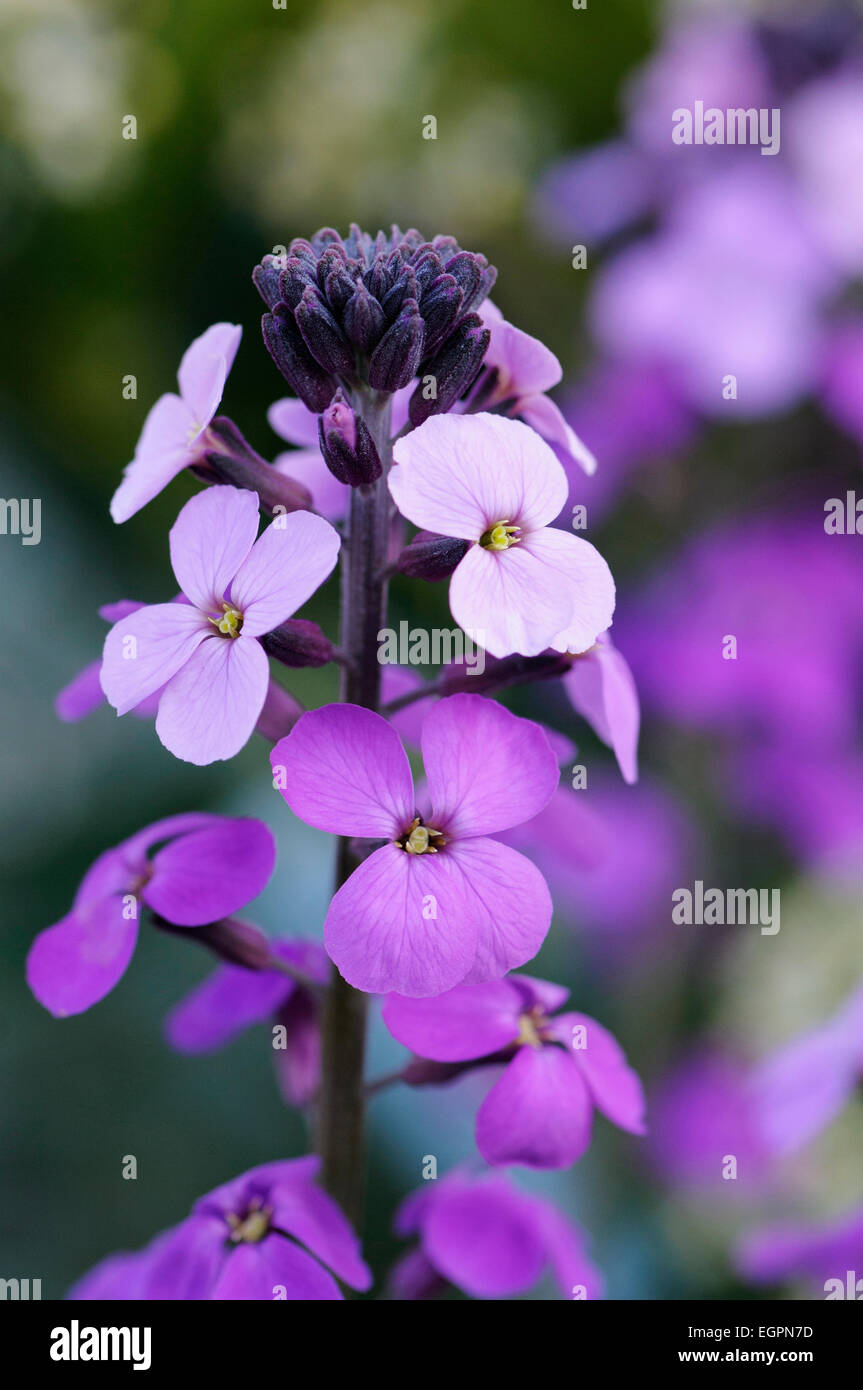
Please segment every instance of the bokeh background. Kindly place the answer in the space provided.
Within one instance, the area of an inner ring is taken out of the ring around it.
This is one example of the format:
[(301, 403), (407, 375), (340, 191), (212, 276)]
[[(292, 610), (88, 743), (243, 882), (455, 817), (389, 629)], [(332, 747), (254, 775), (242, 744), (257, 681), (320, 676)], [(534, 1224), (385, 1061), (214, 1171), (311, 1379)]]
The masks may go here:
[[(0, 1276), (40, 1278), (52, 1299), (105, 1252), (139, 1245), (183, 1216), (199, 1193), (256, 1163), (303, 1150), (303, 1122), (279, 1103), (265, 1028), (209, 1058), (176, 1057), (161, 1036), (165, 1012), (211, 967), (190, 948), (146, 930), (126, 979), (89, 1015), (56, 1022), (28, 995), (22, 965), (33, 934), (64, 914), (84, 869), (102, 849), (157, 817), (193, 807), (266, 817), (279, 838), (278, 874), (251, 914), (269, 931), (319, 934), (330, 885), (330, 842), (293, 819), (271, 790), (265, 745), (256, 738), (234, 762), (198, 769), (173, 760), (147, 723), (101, 710), (75, 726), (56, 719), (54, 695), (101, 647), (98, 605), (123, 596), (158, 602), (172, 592), (166, 531), (193, 486), (183, 478), (122, 529), (111, 524), (106, 506), (154, 398), (172, 387), (181, 352), (212, 321), (234, 320), (246, 330), (223, 406), (264, 457), (284, 448), (266, 424), (266, 409), (285, 390), (260, 341), (251, 269), (264, 253), (322, 225), (403, 225), (452, 234), (500, 268), (495, 300), (509, 318), (553, 347), (566, 371), (556, 397), (601, 462), (596, 480), (571, 479), (619, 584), (615, 638), (635, 672), (644, 707), (639, 785), (626, 787), (611, 757), (552, 686), (515, 694), (510, 703), (574, 737), (589, 775), (547, 865), (559, 911), (536, 972), (568, 982), (575, 1005), (613, 1028), (649, 1088), (651, 1137), (638, 1141), (599, 1121), (593, 1148), (572, 1173), (515, 1175), (526, 1188), (551, 1194), (583, 1224), (612, 1298), (758, 1298), (738, 1273), (737, 1241), (766, 1220), (838, 1217), (862, 1202), (863, 1105), (853, 1095), (789, 1153), (773, 1153), (760, 1131), (747, 1083), (757, 1062), (833, 1014), (861, 978), (863, 538), (824, 533), (824, 501), (863, 486), (863, 20), (853, 4), (657, 4), (612, 0), (527, 6), (505, 0), (426, 0), (274, 7), (266, 0), (4, 0), (0, 14), (1, 495), (42, 498), (41, 544), (0, 535), (3, 931), (0, 940)], [(436, 1092), (389, 1091), (374, 1102), (367, 1253), (380, 1275), (396, 1249), (390, 1215), (432, 1153), (443, 1169), (471, 1154), (476, 1080)], [(673, 145), (670, 112), (699, 99), (707, 105), (781, 108), (781, 150)], [(670, 893), (699, 878), (709, 885), (781, 889), (781, 928), (673, 926)], [(442, 589), (405, 584), (394, 592), (393, 613), (419, 626), (448, 624)], [(334, 696), (331, 673), (300, 674), (290, 687), (309, 704)], [(402, 1051), (376, 1027), (372, 1069), (397, 1066)], [(331, 633), (337, 616), (331, 587), (315, 611)], [(739, 1179), (722, 1181), (717, 1154), (738, 1156)], [(126, 1154), (138, 1158), (138, 1180), (121, 1178)], [(725, 636), (738, 639), (737, 662), (721, 658)], [(425, 115), (437, 116), (437, 140), (421, 138)], [(789, 1298), (812, 1292), (794, 1279), (779, 1286)], [(137, 118), (137, 139), (121, 138), (126, 115)], [(572, 267), (574, 246), (587, 247), (587, 268)], [(137, 377), (137, 400), (123, 398), (126, 375)]]

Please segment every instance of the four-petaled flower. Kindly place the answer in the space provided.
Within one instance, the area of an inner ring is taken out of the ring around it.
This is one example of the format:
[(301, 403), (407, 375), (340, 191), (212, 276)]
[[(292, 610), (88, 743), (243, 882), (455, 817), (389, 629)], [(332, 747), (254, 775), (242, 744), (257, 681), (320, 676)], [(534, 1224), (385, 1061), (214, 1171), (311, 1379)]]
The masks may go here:
[(143, 608), (116, 623), (105, 640), (101, 680), (106, 697), (122, 716), (162, 687), (155, 729), (162, 743), (179, 758), (201, 765), (232, 757), (248, 741), (264, 705), (269, 685), (269, 661), (259, 639), (285, 621), (310, 597), (334, 569), (340, 544), (337, 532), (323, 518), (304, 511), (277, 516), (257, 540), (258, 500), (256, 493), (217, 485), (195, 496), (183, 507), (170, 533), (170, 562), (186, 600)]
[(331, 705), (306, 713), (271, 753), (276, 783), (291, 809), (306, 823), (335, 834), (387, 841), (360, 864), (331, 901), (325, 925), (325, 947), (347, 982), (367, 992), (398, 992), (412, 997), (438, 994), (459, 983), (497, 979), (534, 956), (548, 931), (553, 906), (543, 877), (529, 860), (490, 836), (532, 817), (548, 802), (559, 780), (558, 764), (541, 727), (480, 696), (461, 694), (441, 700), (423, 722), (422, 749), (427, 777), (427, 813), (418, 813), (409, 762), (397, 733), (381, 716), (351, 704)]
[(443, 1063), (474, 1061), (477, 1065), (504, 1064), (505, 1069), (482, 1103), (477, 1117), (476, 1136), (479, 1151), (490, 1164), (520, 1164), (536, 1168), (566, 1168), (580, 1158), (590, 1144), (594, 1106), (624, 1130), (643, 1135), (644, 1098), (641, 1084), (612, 1035), (592, 1018), (573, 1012), (550, 1015), (566, 1001), (569, 991), (559, 985), (517, 974), (503, 980), (456, 988), (434, 999), (410, 999), (391, 994), (382, 1013), (391, 1034), (421, 1057)]
[(126, 521), (156, 496), (185, 468), (200, 461), (206, 446), (206, 431), (216, 413), (241, 338), (242, 327), (228, 323), (216, 323), (194, 341), (183, 355), (178, 373), (180, 392), (163, 394), (148, 413), (132, 462), (125, 468), (123, 478), (112, 499), (110, 510), (115, 523)]
[(564, 469), (550, 447), (526, 424), (497, 415), (484, 413), (468, 416), (434, 416), (394, 444), (396, 464), (388, 476), (389, 489), (401, 514), (423, 530), (472, 542), (452, 575), (449, 594), (452, 617), (492, 655), (536, 655), (550, 647), (560, 651), (585, 652), (610, 625), (614, 609), (614, 582), (605, 560), (588, 541), (551, 525), (566, 505), (569, 487)]

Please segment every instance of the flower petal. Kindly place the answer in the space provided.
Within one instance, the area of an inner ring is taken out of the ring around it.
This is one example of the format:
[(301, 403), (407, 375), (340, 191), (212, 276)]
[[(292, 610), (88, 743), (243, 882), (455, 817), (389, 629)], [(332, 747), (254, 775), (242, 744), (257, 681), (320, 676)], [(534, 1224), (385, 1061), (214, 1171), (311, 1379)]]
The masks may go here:
[(564, 1297), (569, 1300), (585, 1298), (588, 1302), (604, 1298), (604, 1279), (587, 1255), (583, 1238), (578, 1228), (551, 1203), (534, 1196), (534, 1210), (545, 1243), (546, 1253)]
[(281, 794), (294, 813), (305, 823), (338, 835), (393, 838), (405, 829), (414, 817), (414, 794), (409, 762), (397, 734), (383, 717), (353, 704), (332, 704), (303, 714), (290, 733), (271, 752), (271, 763), (275, 772), (283, 770), (285, 784)]
[(152, 861), (152, 876), (143, 889), (144, 900), (152, 910), (175, 925), (194, 927), (217, 921), (240, 910), (261, 892), (269, 880), (275, 864), (275, 843), (268, 827), (258, 820), (233, 818), (173, 839), (155, 854)]
[(170, 551), (172, 568), (182, 591), (198, 609), (210, 614), (220, 613), (223, 599), (231, 583), (253, 546), (258, 528), (259, 502), (257, 493), (228, 486), (215, 486), (206, 489), (189, 500), (181, 510), (170, 532)]
[(117, 622), (107, 634), (104, 645), (100, 677), (102, 688), (108, 701), (120, 715), (127, 713), (165, 684), (181, 669), (212, 631), (212, 627), (197, 609), (182, 604), (160, 604), (142, 608)]
[(318, 425), (319, 417), (300, 400), (295, 398), (283, 398), (273, 403), (268, 409), (267, 418), (271, 428), (284, 440), (293, 445), (318, 451), (319, 436)]
[(429, 823), (458, 837), (493, 834), (531, 819), (548, 803), (559, 783), (559, 768), (545, 731), (536, 723), (516, 716), (496, 701), (465, 693), (441, 699), (427, 715), (422, 728), (422, 749), (432, 810)]
[(393, 845), (385, 845), (362, 863), (332, 899), (325, 925), (325, 944), (329, 955), (345, 979), (356, 988), (373, 993), (395, 992), (412, 997), (435, 996), (461, 982), (471, 967), (475, 953), (476, 930), (471, 913), (473, 900), (465, 891), (462, 875), (444, 869), (445, 854), (412, 856)]
[(137, 910), (128, 907), (123, 896), (117, 894), (82, 906), (39, 934), (34, 941), (27, 956), (26, 973), (28, 985), (38, 1000), (58, 1018), (80, 1013), (106, 996), (123, 976), (134, 952), (138, 931)]
[(486, 1161), (494, 1165), (517, 1163), (529, 1167), (547, 1169), (568, 1167), (578, 1161), (591, 1143), (592, 1107), (588, 1090), (571, 1056), (555, 1045), (535, 1047), (526, 1045), (521, 1047), (486, 1097), (477, 1114), (476, 1137), (478, 1149)]
[(263, 708), (269, 684), (269, 661), (258, 640), (241, 634), (237, 639), (213, 637), (205, 641), (167, 685), (161, 699), (156, 724), (156, 731), (164, 746), (178, 758), (200, 765), (233, 757), (248, 741)]
[(435, 1268), (451, 1282), (472, 1296), (479, 1298), (505, 1297), (528, 1289), (539, 1279), (545, 1260), (545, 1251), (529, 1198), (511, 1187), (504, 1180), (495, 1176), (478, 1182), (454, 1186), (441, 1192), (429, 1211), (424, 1230), (423, 1247)]
[(637, 750), (640, 720), (639, 699), (634, 679), (625, 657), (606, 640), (600, 639), (593, 650), (574, 662), (569, 672), (564, 677), (564, 686), (574, 709), (586, 719), (601, 740), (613, 749), (624, 779), (630, 786), (638, 780)]
[(170, 393), (162, 396), (151, 409), (145, 422), (133, 459), (125, 468), (122, 480), (111, 499), (110, 512), (115, 523), (123, 523), (150, 501), (193, 460), (190, 441), (193, 436), (194, 422), (188, 407), (179, 396)]
[(243, 614), (243, 636), (259, 636), (270, 631), (288, 618), (310, 598), (331, 573), (337, 561), (340, 544), (340, 536), (325, 519), (309, 512), (301, 511), (277, 516), (255, 543), (231, 582), (231, 601)]
[(557, 517), (567, 501), (568, 487), (565, 471), (551, 449), (535, 432), (521, 422), (486, 413), (471, 415), (435, 415), (394, 445), (394, 457), (398, 466), (389, 473), (388, 484), (399, 511), (421, 529), (477, 541), (490, 526), (505, 520), (531, 530), (546, 525)]
[(381, 1012), (385, 1023), (393, 1037), (421, 1057), (440, 1062), (467, 1060), (488, 1056), (515, 1042), (519, 1031), (518, 1021), (522, 1000), (519, 990), (507, 979), (479, 985), (459, 986), (433, 998), (409, 998), (396, 994), (388, 994)]
[(310, 1254), (274, 1231), (257, 1244), (240, 1244), (228, 1257), (210, 1297), (214, 1300), (244, 1300), (337, 1301), (343, 1297), (334, 1279)]
[[(645, 1097), (640, 1079), (627, 1062), (625, 1054), (613, 1035), (595, 1020), (582, 1014), (570, 1012), (551, 1019), (551, 1031), (573, 1059), (584, 1078), (594, 1104), (610, 1120), (621, 1128), (635, 1134), (645, 1134)], [(575, 1028), (579, 1029), (578, 1039), (585, 1046), (574, 1047)]]
[(565, 456), (567, 460), (575, 463), (590, 477), (597, 471), (597, 459), (567, 422), (559, 408), (550, 398), (544, 395), (531, 395), (518, 401), (517, 410), (521, 419), (540, 434), (544, 440)]
[(177, 1004), (165, 1020), (165, 1032), (168, 1042), (180, 1053), (196, 1054), (219, 1049), (251, 1025), (269, 1020), (278, 1008), (297, 986), (290, 979), (276, 971), (258, 971), (232, 965), (222, 965)]
[(341, 1280), (360, 1291), (368, 1289), (373, 1282), (371, 1272), (362, 1257), (360, 1243), (350, 1224), (335, 1201), (315, 1183), (310, 1170), (277, 1164), (270, 1167), (275, 1170), (283, 1169), (284, 1177), (277, 1176), (270, 1189), (273, 1212), (273, 1223), (309, 1249), (316, 1258), (328, 1266)]
[(537, 655), (550, 646), (572, 613), (572, 596), (560, 582), (560, 576), (538, 556), (518, 545), (501, 552), (494, 552), (475, 544), (458, 564), (451, 578), (449, 594), (450, 607), (454, 619), (477, 643), (494, 656), (501, 657), (514, 653)]
[(54, 708), (59, 718), (65, 722), (76, 722), (86, 717), (106, 701), (100, 682), (101, 661), (96, 660), (87, 666), (55, 696)]
[(476, 927), (476, 955), (470, 971), (461, 982), (471, 984), (497, 979), (531, 959), (538, 951), (548, 931), (552, 915), (552, 902), (544, 877), (524, 855), (493, 839), (473, 838), (465, 842), (455, 842), (436, 858), (445, 864), (447, 874), (460, 884), (462, 910), (467, 909)]
[(276, 455), (272, 466), (281, 474), (302, 484), (308, 489), (317, 512), (332, 521), (341, 521), (346, 515), (349, 508), (351, 488), (337, 480), (329, 470), (316, 443), (315, 448), (302, 448)]
[(181, 394), (200, 430), (210, 423), (221, 400), (227, 376), (233, 364), (242, 334), (242, 327), (225, 322), (214, 324), (194, 340), (183, 356), (178, 373)]
[(148, 1301), (201, 1301), (213, 1297), (212, 1291), (226, 1259), (225, 1244), (228, 1228), (223, 1220), (193, 1214), (154, 1241), (148, 1249), (148, 1270), (141, 1298)]
[(524, 547), (543, 567), (546, 574), (556, 575), (556, 582), (567, 592), (571, 605), (571, 619), (551, 644), (558, 650), (586, 651), (611, 624), (615, 603), (615, 585), (607, 563), (595, 547), (583, 539), (552, 527), (531, 533), (525, 538)]

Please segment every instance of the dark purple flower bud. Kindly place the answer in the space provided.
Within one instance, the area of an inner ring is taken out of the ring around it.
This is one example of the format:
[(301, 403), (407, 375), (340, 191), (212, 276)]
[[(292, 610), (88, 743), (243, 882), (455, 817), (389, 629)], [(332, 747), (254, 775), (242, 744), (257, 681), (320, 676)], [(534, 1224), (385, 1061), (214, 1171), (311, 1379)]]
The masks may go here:
[(411, 269), (402, 269), (398, 279), (393, 287), (383, 299), (382, 304), (384, 315), (388, 323), (393, 323), (404, 303), (410, 299), (418, 302), (419, 290)]
[(386, 326), (383, 309), (377, 300), (361, 281), (347, 302), (343, 312), (343, 324), (348, 338), (355, 348), (367, 355), (374, 350)]
[(257, 492), (261, 507), (271, 515), (309, 509), (312, 504), (311, 494), (303, 484), (280, 473), (257, 454), (246, 441), (237, 427), (227, 417), (219, 416), (210, 423), (206, 438), (213, 443), (203, 453), (203, 466), (191, 469), (208, 482), (227, 484)]
[(424, 351), (427, 357), (434, 353), (450, 332), (461, 310), (463, 300), (462, 293), (453, 277), (445, 273), (432, 282), (421, 301), (421, 310), (425, 324), (425, 335)]
[(466, 306), (471, 306), (475, 295), (481, 284), (482, 268), (479, 257), (469, 252), (461, 252), (446, 263), (446, 272), (454, 278), (462, 292), (463, 301)]
[(368, 379), (370, 385), (379, 390), (393, 392), (408, 384), (415, 375), (422, 357), (424, 340), (424, 323), (415, 299), (406, 299), (395, 321), (387, 331), (374, 351), (369, 362)]
[(268, 939), (260, 930), (249, 924), (233, 918), (227, 918), (199, 928), (178, 927), (155, 915), (153, 921), (156, 926), (165, 931), (204, 946), (225, 961), (253, 970), (264, 970), (271, 968), (272, 960)]
[(313, 287), (309, 285), (304, 292), (294, 311), (295, 319), (306, 345), (315, 361), (328, 373), (348, 377), (353, 376), (355, 369), (354, 354), (341, 331), (335, 318)]
[[(434, 414), (447, 412), (473, 382), (479, 370), (490, 340), (490, 334), (476, 314), (469, 314), (459, 325), (455, 332), (449, 335), (437, 355), (424, 366), (423, 379), (412, 395), (409, 406), (409, 419), (415, 427)], [(429, 378), (434, 378), (435, 392), (431, 393)]]
[(421, 531), (401, 553), (396, 562), (398, 571), (407, 576), (434, 582), (449, 578), (470, 547), (469, 541)]
[(281, 297), (279, 281), (282, 270), (282, 258), (271, 255), (265, 255), (260, 264), (255, 267), (252, 274), (253, 281), (267, 307), (272, 310)]
[(428, 248), (422, 252), (412, 265), (412, 270), (420, 295), (423, 295), (428, 286), (443, 273), (444, 268), (441, 259), (432, 249)]
[(290, 668), (321, 667), (333, 660), (334, 650), (332, 644), (317, 624), (310, 620), (290, 619), (260, 639), (266, 652)]
[(353, 295), (356, 287), (356, 282), (347, 269), (343, 267), (336, 267), (326, 278), (325, 287), (327, 299), (335, 314), (341, 317), (348, 302)]
[(384, 299), (392, 286), (392, 276), (387, 266), (385, 256), (378, 254), (364, 278), (364, 282), (370, 294), (380, 302)]
[(407, 1065), (402, 1073), (402, 1077), (405, 1083), (411, 1086), (440, 1085), (463, 1075), (479, 1064), (474, 1061), (439, 1062), (416, 1057)]
[(277, 304), (272, 313), (263, 316), (262, 327), (265, 344), (276, 365), (289, 385), (309, 409), (316, 413), (323, 412), (337, 387), (335, 379), (321, 368), (309, 351), (286, 305)]
[(328, 468), (339, 481), (353, 487), (372, 483), (381, 475), (382, 466), (375, 443), (364, 421), (352, 409), (340, 389), (319, 420), (319, 438), (321, 451)]
[(559, 678), (568, 672), (571, 665), (571, 657), (567, 654), (550, 650), (532, 658), (516, 654), (503, 658), (495, 658), (487, 654), (484, 672), (466, 674), (456, 671), (449, 675), (445, 674), (438, 684), (442, 695), (447, 695), (467, 690), (479, 694), (484, 694), (536, 681)]
[(299, 302), (306, 288), (313, 284), (313, 272), (309, 271), (308, 265), (298, 257), (290, 257), (287, 261), (285, 268), (279, 277), (279, 298), (293, 310)]

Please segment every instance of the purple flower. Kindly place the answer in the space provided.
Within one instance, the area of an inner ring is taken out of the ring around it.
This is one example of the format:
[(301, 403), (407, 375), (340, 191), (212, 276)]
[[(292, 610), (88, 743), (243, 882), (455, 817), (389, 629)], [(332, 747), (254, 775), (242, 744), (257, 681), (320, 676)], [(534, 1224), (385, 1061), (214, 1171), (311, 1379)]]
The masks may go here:
[[(863, 1269), (863, 1207), (858, 1207), (839, 1218), (808, 1226), (798, 1222), (771, 1225), (753, 1231), (740, 1245), (736, 1263), (743, 1277), (757, 1284), (776, 1284), (791, 1278), (803, 1278), (817, 1283), (828, 1297), (859, 1299), (857, 1281)], [(853, 1273), (854, 1290), (849, 1292), (847, 1275)]]
[(433, 999), (408, 999), (392, 993), (385, 1002), (383, 1016), (391, 1034), (420, 1057), (444, 1063), (474, 1061), (481, 1065), (504, 1062), (505, 1068), (479, 1108), (476, 1129), (477, 1146), (484, 1159), (493, 1165), (520, 1164), (536, 1168), (567, 1168), (581, 1157), (590, 1144), (594, 1107), (628, 1132), (644, 1134), (644, 1099), (641, 1084), (612, 1035), (592, 1018), (572, 1012), (550, 1016), (569, 996), (567, 988), (519, 974), (502, 980), (457, 988)]
[(772, 1154), (785, 1155), (798, 1149), (829, 1125), (853, 1096), (863, 1076), (863, 988), (858, 988), (831, 1019), (778, 1049), (758, 1064), (750, 1078), (751, 1102), (765, 1145)]
[(340, 542), (336, 531), (322, 518), (303, 511), (278, 516), (255, 541), (258, 524), (258, 496), (252, 492), (217, 485), (192, 498), (181, 511), (170, 533), (171, 563), (186, 602), (148, 606), (114, 624), (104, 643), (101, 686), (120, 716), (161, 688), (155, 731), (164, 745), (177, 757), (200, 765), (232, 757), (247, 741), (263, 709), (269, 685), (269, 659), (259, 639), (289, 618), (327, 578), (336, 563)]
[(454, 571), (450, 586), (450, 605), (454, 619), (495, 657), (511, 654), (536, 655), (548, 648), (583, 652), (610, 626), (614, 607), (614, 584), (606, 562), (589, 542), (551, 526), (567, 502), (568, 486), (565, 471), (552, 450), (532, 429), (518, 421), (484, 413), (470, 416), (435, 416), (394, 445), (397, 465), (388, 476), (389, 489), (401, 513), (421, 529), (472, 542)]
[(418, 814), (409, 762), (396, 732), (381, 716), (352, 705), (330, 705), (305, 714), (271, 753), (276, 785), (293, 811), (308, 824), (338, 835), (388, 841), (363, 861), (332, 899), (325, 926), (325, 946), (347, 982), (367, 992), (396, 992), (413, 997), (439, 994), (457, 984), (494, 980), (534, 956), (548, 930), (553, 906), (543, 877), (528, 859), (489, 837), (536, 813), (549, 799), (559, 778), (555, 757), (542, 728), (479, 696), (460, 694), (441, 700), (427, 717), (421, 730), (429, 811)]
[(314, 1184), (321, 1163), (316, 1156), (263, 1164), (200, 1198), (185, 1221), (156, 1237), (143, 1251), (110, 1256), (81, 1279), (67, 1294), (73, 1300), (203, 1301), (208, 1300), (338, 1300), (343, 1298), (333, 1275), (360, 1291), (371, 1287), (372, 1275), (361, 1256), (359, 1243), (336, 1203)]
[(825, 349), (821, 390), (822, 402), (831, 418), (863, 445), (863, 319), (846, 319), (835, 325)]
[(167, 393), (160, 397), (147, 416), (132, 462), (127, 467), (111, 502), (111, 515), (116, 523), (126, 521), (151, 500), (185, 468), (201, 461), (207, 445), (207, 428), (215, 415), (241, 338), (242, 327), (227, 323), (216, 323), (194, 341), (183, 356), (178, 373), (180, 394)]
[[(747, 1082), (747, 1068), (740, 1060), (712, 1050), (701, 1049), (684, 1058), (664, 1080), (651, 1099), (651, 1123), (650, 1148), (655, 1167), (667, 1184), (708, 1189), (715, 1195), (722, 1192), (732, 1199), (751, 1190), (764, 1174), (769, 1159), (752, 1102), (752, 1092)], [(729, 1157), (736, 1159), (738, 1181), (724, 1180)]]
[[(316, 1092), (320, 1071), (319, 1009), (317, 995), (303, 983), (277, 970), (251, 970), (235, 964), (221, 964), (215, 972), (173, 1008), (164, 1028), (169, 1042), (180, 1053), (199, 1054), (220, 1048), (251, 1025), (271, 1021), (284, 1033), (281, 1041), (272, 1043), (278, 1078), (284, 1099), (291, 1105), (305, 1106)], [(301, 939), (273, 938), (268, 943), (272, 955), (323, 985), (329, 969), (325, 952), (317, 943)]]
[(485, 410), (499, 409), (508, 416), (517, 417), (536, 430), (558, 453), (564, 463), (575, 464), (588, 474), (596, 472), (596, 460), (568, 424), (557, 405), (545, 394), (562, 379), (562, 369), (556, 356), (540, 341), (509, 323), (496, 306), (488, 299), (478, 313), (492, 335), (483, 361), (483, 370), (471, 394), (471, 400), (481, 403)]
[(640, 710), (637, 691), (631, 671), (623, 655), (614, 647), (608, 633), (599, 634), (594, 648), (574, 659), (570, 670), (563, 678), (564, 687), (573, 707), (591, 726), (601, 740), (614, 750), (623, 779), (631, 785), (638, 780), (637, 750), (640, 721)]
[(107, 995), (125, 972), (136, 946), (141, 903), (176, 927), (201, 927), (232, 915), (260, 893), (270, 878), (275, 860), (275, 844), (267, 827), (257, 820), (225, 818), (205, 813), (191, 813), (160, 820), (100, 855), (88, 871), (78, 889), (71, 912), (35, 937), (27, 958), (27, 982), (38, 1000), (59, 1018), (84, 1011)]
[(396, 1216), (395, 1228), (400, 1237), (418, 1236), (419, 1247), (403, 1258), (393, 1271), (392, 1284), (396, 1299), (431, 1297), (445, 1280), (475, 1298), (507, 1298), (531, 1289), (549, 1266), (565, 1298), (582, 1300), (603, 1298), (603, 1281), (587, 1256), (582, 1233), (549, 1202), (518, 1190), (504, 1173), (495, 1173), (474, 1177), (459, 1171), (430, 1182), (403, 1202)]

